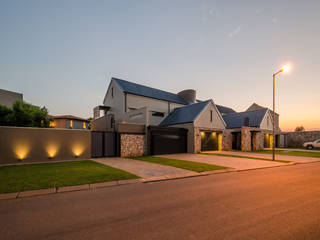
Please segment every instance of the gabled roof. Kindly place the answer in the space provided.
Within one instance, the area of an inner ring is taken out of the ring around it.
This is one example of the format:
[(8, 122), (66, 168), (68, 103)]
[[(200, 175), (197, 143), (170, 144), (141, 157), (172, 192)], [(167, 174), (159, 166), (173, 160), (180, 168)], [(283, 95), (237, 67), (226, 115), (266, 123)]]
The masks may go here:
[[(255, 103), (254, 103), (245, 111), (250, 111), (262, 109), (264, 109), (267, 107), (264, 107)], [(272, 115), (273, 113), (273, 111), (269, 109), (271, 113)], [(278, 115), (280, 114), (276, 113), (274, 114)]]
[(227, 114), (222, 116), (227, 125), (226, 128), (229, 129), (236, 128), (240, 128), (245, 125), (244, 124), (246, 118), (249, 118), (249, 127), (258, 127), (260, 126), (262, 121), (268, 110), (267, 108), (263, 108), (261, 109), (254, 110), (252, 111), (248, 111), (244, 112)]
[(189, 123), (194, 122), (199, 115), (206, 106), (212, 102), (212, 100), (208, 100), (206, 101), (205, 101), (177, 108), (176, 108), (161, 122), (159, 126), (166, 126), (180, 124), (185, 123)]
[(141, 96), (157, 99), (175, 103), (177, 103), (185, 105), (190, 104), (190, 103), (178, 95), (176, 94), (157, 89), (138, 84), (116, 78), (112, 78), (111, 82), (112, 81), (114, 81), (119, 87), (123, 92)]
[(236, 111), (235, 111), (231, 108), (220, 105), (215, 104), (217, 105), (216, 106), (218, 110), (221, 114), (225, 114), (236, 113)]

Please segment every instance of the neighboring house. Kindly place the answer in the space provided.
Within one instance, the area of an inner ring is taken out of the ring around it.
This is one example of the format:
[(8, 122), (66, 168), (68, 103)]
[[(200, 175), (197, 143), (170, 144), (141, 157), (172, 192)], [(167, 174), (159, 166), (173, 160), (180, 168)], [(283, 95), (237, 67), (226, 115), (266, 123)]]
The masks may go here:
[(11, 91), (0, 89), (0, 104), (8, 107), (12, 107), (15, 101), (19, 100), (22, 101), (23, 99), (23, 94)]
[[(130, 125), (128, 129), (135, 125), (144, 126), (144, 154), (164, 153), (166, 149), (179, 152), (183, 151), (191, 153), (197, 153), (201, 151), (216, 150), (225, 150), (240, 149), (245, 151), (250, 150), (258, 150), (263, 148), (263, 134), (269, 134), (272, 129), (272, 120), (271, 111), (256, 104), (250, 107), (255, 109), (249, 109), (246, 112), (238, 113), (231, 108), (220, 105), (216, 105), (212, 99), (205, 101), (196, 100), (196, 91), (191, 89), (185, 90), (178, 93), (173, 93), (145, 86), (116, 78), (112, 78), (103, 101), (103, 105), (97, 106), (94, 110), (94, 119), (92, 123), (92, 129), (95, 131), (118, 131), (121, 124), (121, 129), (127, 128), (122, 124)], [(174, 149), (174, 145), (182, 145), (185, 144), (185, 148), (180, 146)], [(99, 116), (101, 111), (103, 111), (103, 116)], [(162, 149), (157, 152), (153, 149)], [(133, 141), (129, 145), (133, 145)]]
[(51, 125), (49, 126), (56, 128), (76, 129), (89, 129), (89, 125), (90, 121), (86, 119), (71, 115), (64, 115), (60, 116), (49, 116), (55, 120), (49, 124)]
[[(237, 150), (249, 151), (254, 150), (259, 150), (264, 147), (268, 148), (272, 146), (273, 142), (272, 129), (273, 131), (273, 120), (272, 111), (267, 108), (262, 107), (254, 103), (244, 112), (236, 112), (222, 115), (227, 125), (226, 128), (231, 132), (232, 138), (232, 149)], [(278, 122), (279, 116), (280, 115), (276, 114), (276, 123), (275, 127), (276, 133), (276, 147), (279, 142), (279, 127)]]

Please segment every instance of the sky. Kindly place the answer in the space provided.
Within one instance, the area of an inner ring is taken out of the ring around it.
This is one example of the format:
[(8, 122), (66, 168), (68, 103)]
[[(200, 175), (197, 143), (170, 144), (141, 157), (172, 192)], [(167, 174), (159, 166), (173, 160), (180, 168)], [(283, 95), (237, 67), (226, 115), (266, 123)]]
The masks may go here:
[(0, 0), (0, 88), (24, 93), (24, 100), (38, 106), (47, 106), (51, 115), (62, 115), (69, 114), (87, 118), (92, 116), (94, 107), (101, 104), (112, 76), (174, 93), (191, 88), (197, 90), (197, 98), (202, 100), (211, 99), (216, 103), (230, 107), (237, 111), (244, 111), (253, 103), (272, 108), (272, 74), (277, 71), (285, 64), (293, 66), (290, 72), (277, 75), (276, 82), (276, 110), (280, 115), (280, 126), (282, 130), (292, 130), (297, 126), (303, 125), (307, 129), (320, 129), (320, 111), (319, 107), (320, 85), (320, 30), (320, 1), (316, 0), (259, 1), (197, 0), (104, 0), (54, 0), (31, 0), (11, 1)]

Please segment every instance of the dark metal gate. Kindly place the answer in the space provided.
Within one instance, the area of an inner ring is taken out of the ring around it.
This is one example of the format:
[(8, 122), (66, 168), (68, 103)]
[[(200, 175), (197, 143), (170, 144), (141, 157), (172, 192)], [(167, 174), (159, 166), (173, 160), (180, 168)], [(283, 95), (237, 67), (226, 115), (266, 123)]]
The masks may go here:
[(96, 157), (108, 157), (115, 156), (116, 154), (116, 134), (117, 133), (113, 132), (95, 131), (91, 131), (91, 155), (93, 158)]
[(188, 130), (186, 129), (181, 128), (161, 127), (150, 126), (148, 129), (148, 143), (149, 143), (148, 147), (148, 151), (150, 155), (166, 154), (181, 153), (186, 153), (187, 151), (187, 136)]

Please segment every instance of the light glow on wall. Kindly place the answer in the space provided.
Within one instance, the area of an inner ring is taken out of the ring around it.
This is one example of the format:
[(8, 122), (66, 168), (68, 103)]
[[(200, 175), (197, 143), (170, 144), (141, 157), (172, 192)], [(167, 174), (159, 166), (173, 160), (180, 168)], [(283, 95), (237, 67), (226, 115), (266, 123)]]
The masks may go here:
[(19, 160), (22, 160), (26, 158), (30, 150), (30, 149), (29, 145), (21, 143), (19, 143), (15, 145), (14, 150), (14, 151), (16, 155)]
[(49, 158), (54, 158), (56, 156), (59, 149), (58, 145), (56, 144), (50, 143), (52, 144), (48, 144), (47, 148), (46, 146), (46, 151), (48, 155)]
[(75, 157), (79, 157), (83, 152), (84, 151), (84, 147), (80, 145), (74, 145), (72, 149), (72, 151)]

